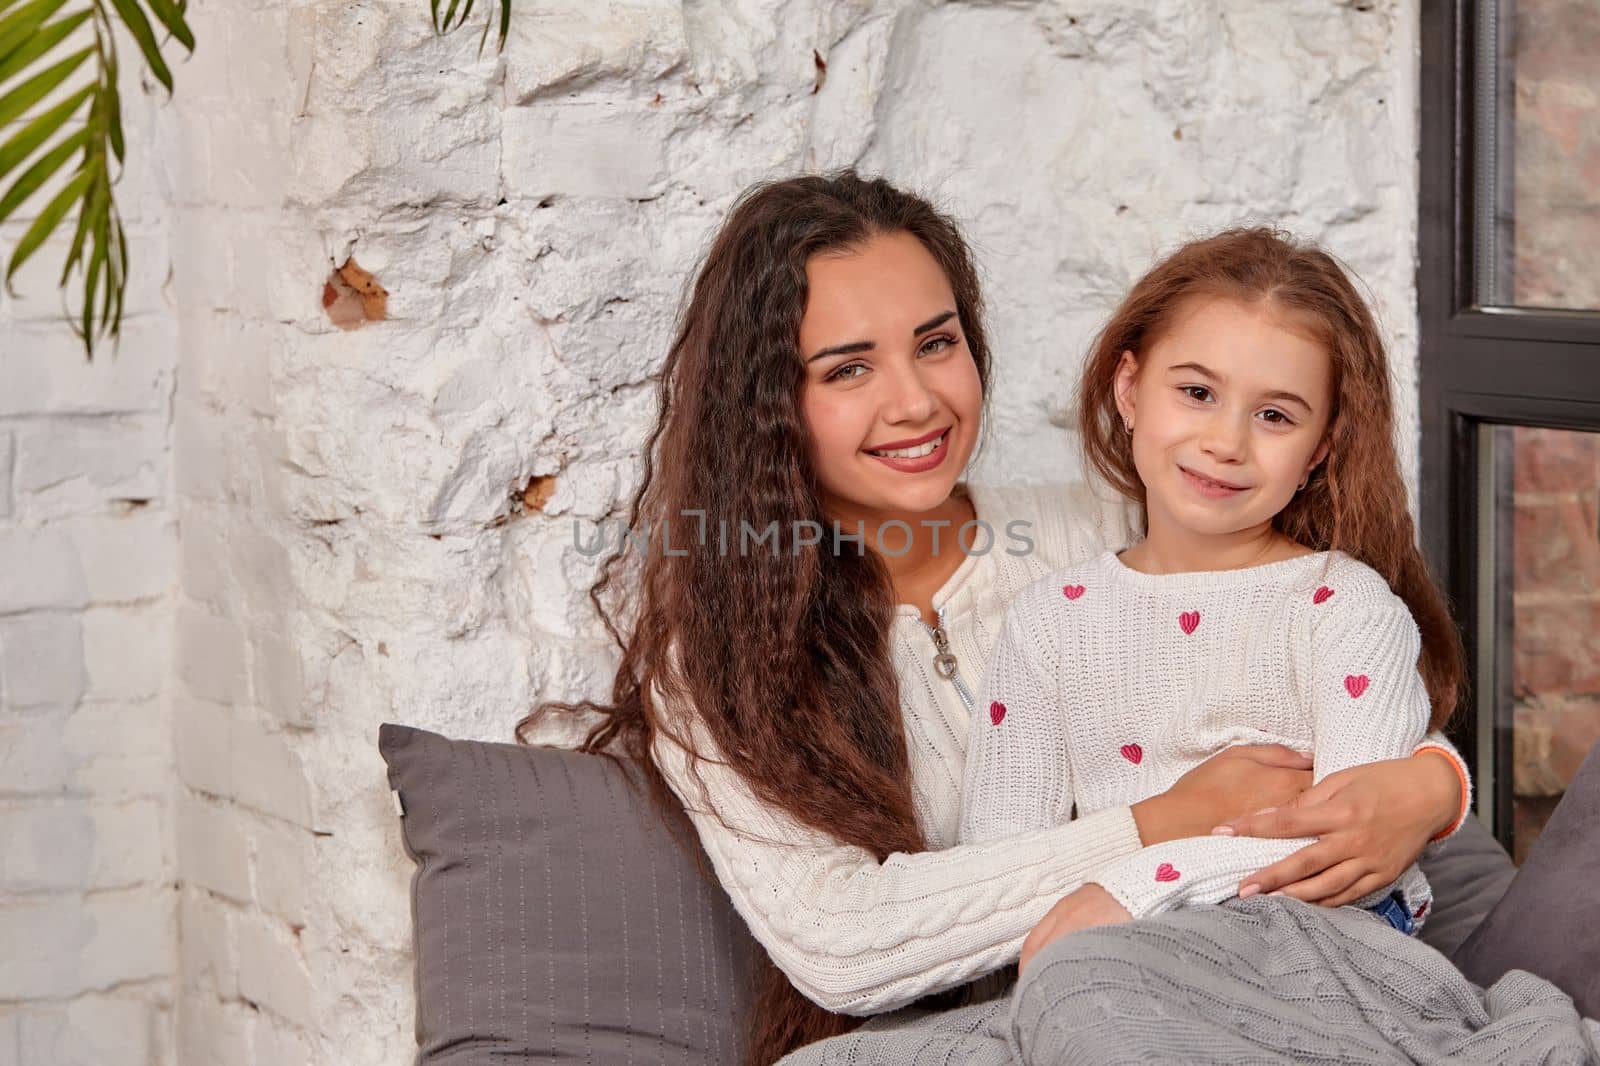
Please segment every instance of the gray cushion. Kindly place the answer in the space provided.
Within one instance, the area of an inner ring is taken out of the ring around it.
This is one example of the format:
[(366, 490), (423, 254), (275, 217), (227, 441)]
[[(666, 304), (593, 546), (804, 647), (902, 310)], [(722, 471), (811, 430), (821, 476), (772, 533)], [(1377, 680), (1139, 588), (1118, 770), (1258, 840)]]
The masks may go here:
[[(379, 744), (406, 813), (401, 823), (406, 848), (418, 865), (413, 882), (419, 1064), (462, 1066), (524, 1056), (542, 1060), (605, 1063), (736, 1063), (756, 946), (726, 896), (657, 817), (637, 774), (608, 759), (563, 750), (452, 740), (415, 728), (384, 724)], [(1448, 955), (1498, 902), (1515, 871), (1502, 847), (1474, 820), (1422, 864), (1436, 892), (1433, 910), (1422, 939)]]
[(401, 824), (406, 848), (418, 865), (412, 882), (419, 1066), (484, 1064), (518, 1058), (563, 1062), (701, 1064), (738, 1061), (755, 945), (726, 897), (655, 814), (641, 778), (610, 759), (554, 749), (452, 740), (419, 729), (385, 724), (378, 743), (405, 811)]
[(1483, 824), (1470, 816), (1459, 831), (1421, 860), (1420, 865), (1434, 892), (1432, 911), (1422, 928), (1420, 939), (1449, 957), (1468, 937), (1506, 892), (1517, 871), (1509, 855)]
[(1525, 970), (1548, 980), (1572, 996), (1582, 1016), (1600, 1019), (1600, 888), (1600, 747), (1598, 743), (1589, 753), (1527, 857), (1510, 888), (1455, 955), (1453, 960), (1473, 982), (1487, 986), (1511, 969)]

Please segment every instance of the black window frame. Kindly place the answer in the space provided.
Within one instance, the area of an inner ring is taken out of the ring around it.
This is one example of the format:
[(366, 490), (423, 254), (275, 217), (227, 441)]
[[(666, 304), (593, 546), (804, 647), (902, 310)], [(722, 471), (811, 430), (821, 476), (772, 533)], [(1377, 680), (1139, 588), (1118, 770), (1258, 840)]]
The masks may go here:
[[(1479, 93), (1476, 78), (1483, 13), (1496, 0), (1423, 0), (1421, 7), (1419, 266), (1420, 509), (1422, 544), (1434, 573), (1452, 602), (1467, 650), (1469, 692), (1450, 732), (1480, 781), (1486, 768), (1493, 786), (1480, 796), (1479, 808), (1500, 840), (1510, 847), (1512, 827), (1512, 737), (1509, 646), (1503, 635), (1510, 619), (1510, 594), (1503, 576), (1510, 552), (1496, 553), (1503, 574), (1484, 578), (1481, 469), (1485, 446), (1480, 425), (1524, 426), (1600, 432), (1600, 312), (1479, 305), (1475, 298), (1478, 122), (1481, 108), (1493, 95)], [(1492, 723), (1479, 722), (1481, 661), (1488, 654), (1495, 659)], [(1487, 490), (1503, 496), (1509, 491), (1509, 472), (1502, 463), (1499, 478)], [(1500, 633), (1481, 632), (1498, 616)], [(1480, 753), (1492, 766), (1480, 766)]]

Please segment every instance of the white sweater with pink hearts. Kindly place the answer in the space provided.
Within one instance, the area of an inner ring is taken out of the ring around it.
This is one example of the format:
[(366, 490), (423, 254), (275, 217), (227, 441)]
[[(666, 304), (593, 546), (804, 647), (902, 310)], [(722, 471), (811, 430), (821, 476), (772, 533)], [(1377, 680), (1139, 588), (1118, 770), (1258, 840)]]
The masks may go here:
[[(1015, 597), (992, 656), (968, 752), (960, 833), (962, 843), (992, 841), (1125, 807), (1169, 789), (1180, 777), (1228, 745), (1275, 742), (1315, 753), (1316, 781), (1341, 768), (1411, 754), (1427, 733), (1430, 702), (1417, 666), (1420, 638), (1410, 612), (1376, 571), (1342, 553), (1319, 553), (1243, 570), (1156, 575), (1134, 571), (1110, 552), (1042, 578)], [(1171, 841), (1112, 858), (1084, 880), (1102, 885), (1135, 917), (1232, 898), (1244, 877), (1311, 842), (1214, 836)], [(1432, 900), (1426, 881), (1414, 865), (1397, 882), (1358, 902), (1375, 903), (1397, 888), (1418, 925)]]
[[(977, 691), (1012, 597), (1058, 567), (1087, 561), (1132, 543), (1141, 518), (1138, 508), (1106, 489), (1097, 494), (1080, 485), (1021, 488), (970, 487), (977, 515), (1001, 535), (998, 548), (968, 559), (933, 597), (957, 666), (948, 679), (935, 672), (935, 636), (913, 606), (899, 606), (890, 637), (896, 670), (917, 815), (929, 851), (877, 859), (871, 852), (820, 833), (754, 796), (742, 779), (724, 765), (695, 723), (694, 708), (661, 706), (694, 737), (705, 760), (696, 760), (664, 734), (654, 744), (654, 759), (688, 812), (717, 876), (754, 936), (800, 991), (829, 1010), (863, 1016), (893, 1009), (1016, 962), (1025, 936), (1057, 900), (1109, 863), (1140, 852), (1138, 829), (1127, 805), (980, 844), (957, 847), (963, 769), (970, 732), (988, 724), (987, 702), (977, 707)], [(1025, 522), (1035, 550), (1022, 555), (1008, 555), (1005, 529), (1013, 521)], [(774, 692), (770, 713), (785, 714), (785, 695)], [(1443, 748), (1460, 761), (1442, 735), (1422, 745)]]

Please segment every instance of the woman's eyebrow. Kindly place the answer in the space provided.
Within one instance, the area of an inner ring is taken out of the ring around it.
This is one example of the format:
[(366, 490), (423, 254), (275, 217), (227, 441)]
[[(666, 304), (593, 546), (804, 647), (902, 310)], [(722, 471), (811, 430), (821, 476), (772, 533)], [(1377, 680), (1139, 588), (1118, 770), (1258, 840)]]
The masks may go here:
[(808, 364), (829, 356), (849, 354), (875, 349), (875, 343), (870, 341), (861, 341), (823, 348), (815, 353), (806, 360)]
[[(808, 363), (830, 356), (850, 354), (875, 349), (875, 341), (859, 341), (820, 349), (807, 359)], [(914, 337), (937, 327), (955, 316), (956, 312), (951, 309), (940, 313), (914, 329), (912, 335)]]

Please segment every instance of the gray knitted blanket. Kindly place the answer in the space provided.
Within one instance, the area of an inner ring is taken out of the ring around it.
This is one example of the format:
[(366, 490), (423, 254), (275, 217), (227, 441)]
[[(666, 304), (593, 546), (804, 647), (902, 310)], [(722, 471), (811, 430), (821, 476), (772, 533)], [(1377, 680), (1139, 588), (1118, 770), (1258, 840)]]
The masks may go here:
[(910, 1008), (874, 1018), (854, 1033), (812, 1045), (783, 1058), (781, 1066), (1044, 1066), (1123, 1063), (1309, 1063), (1600, 1064), (1600, 1023), (1579, 1018), (1570, 998), (1547, 981), (1513, 970), (1485, 991), (1470, 983), (1440, 953), (1361, 910), (1317, 908), (1290, 900), (1254, 898), (1083, 932), (1060, 939), (1033, 960), (1024, 979), (1007, 994), (983, 1003), (936, 1013)]

